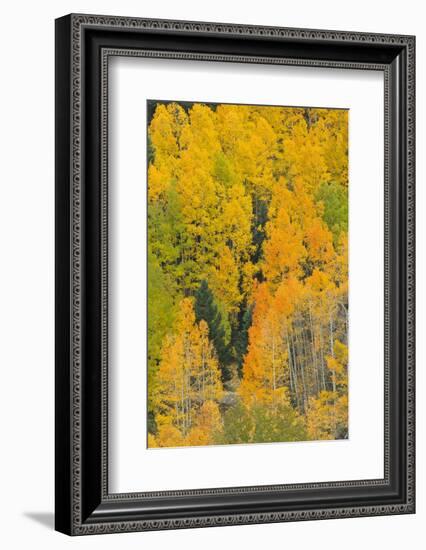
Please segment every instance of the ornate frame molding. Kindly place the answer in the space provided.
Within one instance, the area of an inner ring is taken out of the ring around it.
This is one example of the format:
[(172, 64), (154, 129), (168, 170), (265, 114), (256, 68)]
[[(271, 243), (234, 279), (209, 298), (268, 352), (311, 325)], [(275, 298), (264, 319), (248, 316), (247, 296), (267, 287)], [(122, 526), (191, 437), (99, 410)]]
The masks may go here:
[[(56, 176), (57, 193), (64, 193), (64, 177), (69, 177), (69, 196), (56, 208), (59, 216), (69, 211), (69, 227), (57, 227), (58, 242), (68, 237), (69, 247), (68, 266), (59, 266), (57, 277), (64, 277), (62, 269), (68, 271), (69, 289), (60, 291), (59, 306), (66, 295), (70, 303), (69, 318), (58, 310), (60, 331), (67, 327), (69, 356), (67, 369), (63, 364), (66, 353), (61, 339), (57, 356), (57, 422), (63, 429), (62, 417), (69, 420), (69, 432), (64, 436), (57, 434), (57, 460), (60, 464), (58, 483), (69, 483), (68, 490), (57, 493), (57, 529), (74, 535), (256, 523), (414, 513), (414, 503), (414, 225), (415, 79), (414, 36), (403, 36), (209, 23), (82, 15), (71, 15), (57, 21), (57, 63), (66, 62), (70, 65), (57, 72), (57, 94), (61, 94), (57, 114), (57, 126), (63, 122), (64, 106), (69, 105), (68, 135), (57, 136), (57, 152), (68, 147), (71, 152), (65, 164), (62, 158)], [(108, 151), (107, 134), (108, 112), (108, 58), (116, 55), (181, 59), (283, 64), (350, 69), (383, 70), (385, 77), (385, 403), (385, 476), (383, 480), (371, 480), (274, 486), (149, 493), (109, 494), (107, 466), (108, 375), (107, 329), (108, 309), (108, 218), (107, 214), (108, 186)], [(406, 75), (396, 74), (391, 62), (379, 62), (288, 57), (162, 50), (111, 46), (107, 45), (100, 48), (100, 193), (100, 282), (101, 304), (100, 321), (101, 393), (99, 418), (101, 439), (99, 489), (104, 510), (87, 515), (87, 509), (94, 506), (83, 503), (86, 480), (83, 465), (85, 401), (84, 329), (85, 303), (84, 281), (87, 276), (85, 232), (91, 229), (85, 222), (85, 149), (84, 124), (88, 94), (85, 56), (88, 50), (86, 35), (87, 31), (108, 30), (118, 33), (166, 33), (170, 35), (229, 37), (238, 40), (253, 39), (323, 44), (330, 48), (334, 45), (367, 45), (378, 50), (387, 47), (405, 57)], [(249, 493), (303, 491), (309, 489), (370, 488), (390, 485), (391, 440), (390, 425), (391, 391), (390, 387), (391, 337), (391, 259), (394, 254), (391, 225), (396, 222), (391, 186), (392, 151), (402, 150), (398, 162), (405, 163), (401, 177), (405, 179), (405, 204), (401, 206), (406, 227), (400, 227), (402, 250), (395, 251), (404, 255), (405, 295), (401, 300), (406, 311), (397, 311), (403, 321), (406, 343), (404, 352), (405, 380), (406, 463), (403, 502), (374, 504), (307, 507), (303, 510), (254, 511), (249, 513), (205, 514), (174, 518), (144, 519), (143, 512), (133, 519), (119, 520), (121, 505), (136, 504), (145, 498), (210, 496), (231, 494), (243, 497)], [(395, 136), (392, 104), (402, 93), (406, 107), (406, 135)], [(64, 386), (68, 388), (70, 399), (66, 412), (58, 402), (62, 399)], [(60, 90), (61, 81), (68, 78), (68, 86), (65, 92)], [(395, 84), (401, 88), (396, 94)]]

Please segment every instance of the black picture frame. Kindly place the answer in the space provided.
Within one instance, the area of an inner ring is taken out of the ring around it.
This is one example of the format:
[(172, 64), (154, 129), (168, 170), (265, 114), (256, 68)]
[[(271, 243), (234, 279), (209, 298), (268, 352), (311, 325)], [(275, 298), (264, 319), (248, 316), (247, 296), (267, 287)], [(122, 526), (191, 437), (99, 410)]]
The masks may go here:
[[(77, 535), (257, 523), (415, 513), (414, 389), (414, 270), (415, 40), (413, 36), (269, 27), (72, 14), (56, 20), (56, 428), (56, 514), (56, 530), (71, 535)], [(108, 58), (112, 55), (121, 55), (254, 63), (270, 63), (383, 71), (385, 84), (385, 171), (384, 194), (385, 216), (385, 442), (385, 474), (382, 480), (371, 480), (198, 490), (121, 494), (108, 494), (107, 443), (108, 365), (107, 342), (107, 176), (106, 131), (108, 116), (107, 80)]]

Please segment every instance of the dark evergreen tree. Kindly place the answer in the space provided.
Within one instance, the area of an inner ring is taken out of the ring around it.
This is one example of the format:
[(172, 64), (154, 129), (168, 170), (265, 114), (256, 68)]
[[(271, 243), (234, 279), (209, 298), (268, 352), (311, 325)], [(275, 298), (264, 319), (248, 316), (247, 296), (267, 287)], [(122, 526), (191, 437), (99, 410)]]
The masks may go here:
[(213, 293), (208, 286), (207, 282), (203, 280), (200, 285), (195, 294), (195, 304), (194, 308), (197, 322), (204, 320), (207, 324), (209, 328), (209, 335), (214, 345), (217, 354), (222, 375), (222, 382), (230, 381), (231, 375), (229, 365), (232, 359), (229, 347), (226, 343), (225, 336), (225, 332), (222, 321), (222, 317), (218, 307), (215, 302)]
[(247, 307), (242, 307), (238, 320), (238, 324), (237, 329), (233, 334), (233, 344), (235, 352), (235, 358), (237, 363), (239, 376), (242, 377), (242, 367), (245, 354), (246, 356), (248, 345), (248, 329), (250, 328), (252, 321), (252, 306)]
[(261, 199), (255, 195), (252, 197), (254, 208), (254, 214), (252, 224), (252, 242), (254, 246), (254, 252), (252, 256), (252, 262), (257, 263), (262, 257), (262, 247), (265, 236), (265, 227), (268, 217), (268, 205), (266, 201)]

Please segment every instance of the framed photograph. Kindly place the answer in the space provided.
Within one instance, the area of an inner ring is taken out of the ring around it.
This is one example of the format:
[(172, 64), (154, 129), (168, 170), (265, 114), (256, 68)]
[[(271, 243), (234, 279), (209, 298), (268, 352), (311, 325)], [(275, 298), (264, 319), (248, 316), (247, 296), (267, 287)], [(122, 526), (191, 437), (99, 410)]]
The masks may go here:
[(406, 36), (72, 14), (56, 20), (56, 530), (73, 535), (415, 513), (414, 430), (414, 268), (415, 38)]

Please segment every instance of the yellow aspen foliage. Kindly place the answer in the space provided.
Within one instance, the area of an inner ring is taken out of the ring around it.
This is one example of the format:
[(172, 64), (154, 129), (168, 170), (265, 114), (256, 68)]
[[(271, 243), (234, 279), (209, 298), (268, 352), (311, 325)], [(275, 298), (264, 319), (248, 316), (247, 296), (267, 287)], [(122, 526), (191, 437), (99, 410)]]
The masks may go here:
[(328, 267), (328, 271), (339, 289), (341, 295), (347, 297), (348, 289), (348, 273), (349, 269), (348, 262), (348, 234), (342, 233), (339, 238), (335, 256), (333, 260)]
[(342, 391), (346, 391), (348, 383), (348, 375), (347, 371), (348, 359), (348, 347), (343, 343), (336, 339), (334, 342), (333, 356), (327, 356), (327, 367), (332, 374), (332, 378), (336, 387)]
[(247, 300), (248, 304), (253, 302), (253, 293), (257, 285), (257, 280), (255, 276), (258, 271), (258, 266), (250, 261), (246, 261), (241, 267), (241, 290), (243, 295)]
[(239, 141), (238, 155), (240, 162), (244, 162), (245, 166), (245, 170), (249, 175), (254, 187), (267, 189), (267, 182), (272, 183), (272, 167), (268, 160), (273, 153), (276, 146), (276, 139), (274, 131), (269, 124), (263, 117), (259, 116), (255, 120), (249, 141)]
[(238, 155), (238, 148), (240, 143), (246, 141), (250, 136), (254, 128), (254, 124), (250, 121), (251, 107), (246, 105), (224, 105), (222, 104), (217, 106), (216, 112), (218, 133), (223, 152), (229, 157), (235, 159), (237, 173), (243, 170), (243, 163)]
[(325, 272), (318, 269), (314, 269), (312, 275), (306, 279), (306, 286), (310, 288), (312, 292), (317, 294), (319, 298), (325, 293), (332, 294), (335, 290), (335, 286), (333, 282), (330, 278)]
[[(179, 429), (174, 426), (170, 423), (164, 423), (159, 426), (158, 433), (154, 441), (154, 447), (180, 447), (185, 445), (185, 440), (181, 433)], [(148, 440), (148, 446), (151, 447), (151, 440)]]
[[(330, 321), (332, 324), (337, 311), (337, 287), (326, 272), (320, 270), (315, 268), (311, 276), (307, 278), (305, 283), (307, 306), (309, 309), (309, 313), (316, 322), (325, 327), (329, 332), (330, 326)], [(335, 339), (331, 333), (332, 343)]]
[(161, 195), (165, 193), (171, 181), (172, 175), (170, 168), (162, 168), (155, 164), (150, 164), (148, 170), (148, 176), (149, 186), (148, 195), (150, 200), (154, 201), (158, 199)]
[[(178, 137), (181, 126), (186, 122), (185, 111), (177, 104), (159, 105), (156, 110), (149, 127), (149, 136), (156, 153), (162, 157), (167, 157), (176, 156), (178, 151)], [(177, 117), (173, 116), (173, 110), (178, 113)]]
[(152, 433), (148, 432), (148, 448), (153, 448), (158, 447), (156, 438)]
[(156, 200), (168, 187), (178, 168), (179, 141), (183, 128), (188, 124), (188, 118), (183, 108), (175, 102), (168, 105), (159, 105), (156, 110), (149, 127), (148, 134), (148, 139), (155, 155), (155, 161), (150, 163), (148, 170), (148, 195), (150, 200)]
[(189, 118), (189, 124), (184, 127), (181, 136), (181, 145), (184, 150), (192, 150), (196, 160), (205, 159), (213, 159), (216, 155), (220, 148), (218, 133), (215, 119), (216, 119), (215, 113), (206, 105), (195, 103), (190, 111)]
[(311, 398), (309, 408), (306, 415), (308, 436), (310, 440), (333, 440), (347, 437), (348, 413), (348, 399), (347, 395), (337, 396), (335, 392), (329, 391), (322, 391), (318, 398)]
[[(209, 339), (207, 324), (203, 321), (196, 323), (192, 300), (185, 297), (180, 303), (180, 310), (176, 323), (177, 327), (176, 334), (166, 339), (162, 352), (162, 357), (157, 374), (153, 400), (153, 406), (159, 431), (156, 441), (158, 446), (166, 446), (168, 436), (175, 441), (178, 432), (184, 437), (188, 434), (193, 425), (199, 409), (207, 401), (220, 399), (223, 392), (217, 360), (213, 347)], [(172, 442), (169, 446), (175, 446)]]
[(211, 286), (220, 302), (224, 304), (228, 312), (231, 314), (236, 312), (242, 297), (239, 288), (239, 272), (238, 267), (228, 246), (223, 246), (219, 253), (218, 264), (212, 269), (210, 279)]
[(225, 202), (223, 206), (223, 212), (220, 220), (220, 224), (223, 228), (223, 235), (231, 250), (239, 268), (248, 261), (253, 250), (251, 230), (252, 204), (251, 198), (245, 192), (243, 184), (236, 184), (227, 190)]
[(348, 123), (349, 111), (345, 110), (334, 110), (324, 109), (318, 110), (319, 120), (317, 125), (321, 136), (321, 145), (325, 161), (332, 180), (338, 182), (347, 188), (348, 182)]
[[(286, 173), (289, 178), (293, 179), (299, 176), (304, 180), (306, 188), (309, 192), (315, 192), (323, 181), (327, 181), (330, 176), (328, 170), (327, 164), (322, 153), (321, 140), (321, 136), (319, 132), (315, 131), (310, 131), (310, 126), (313, 121), (309, 122), (304, 118), (301, 118), (293, 128), (291, 135), (284, 140), (284, 148), (285, 160), (287, 167)], [(305, 117), (309, 119), (309, 115)]]
[(198, 446), (214, 444), (217, 439), (220, 435), (223, 427), (223, 423), (218, 404), (214, 401), (209, 400), (203, 403), (199, 410), (193, 427), (188, 434), (186, 441), (186, 445), (193, 446)]
[(311, 439), (337, 439), (347, 435), (348, 415), (348, 396), (347, 392), (348, 382), (347, 374), (348, 354), (347, 346), (343, 343), (336, 339), (334, 342), (333, 355), (327, 356), (327, 367), (330, 372), (331, 376), (333, 391), (322, 391), (317, 398), (311, 398), (307, 415), (307, 424), (308, 434)]

